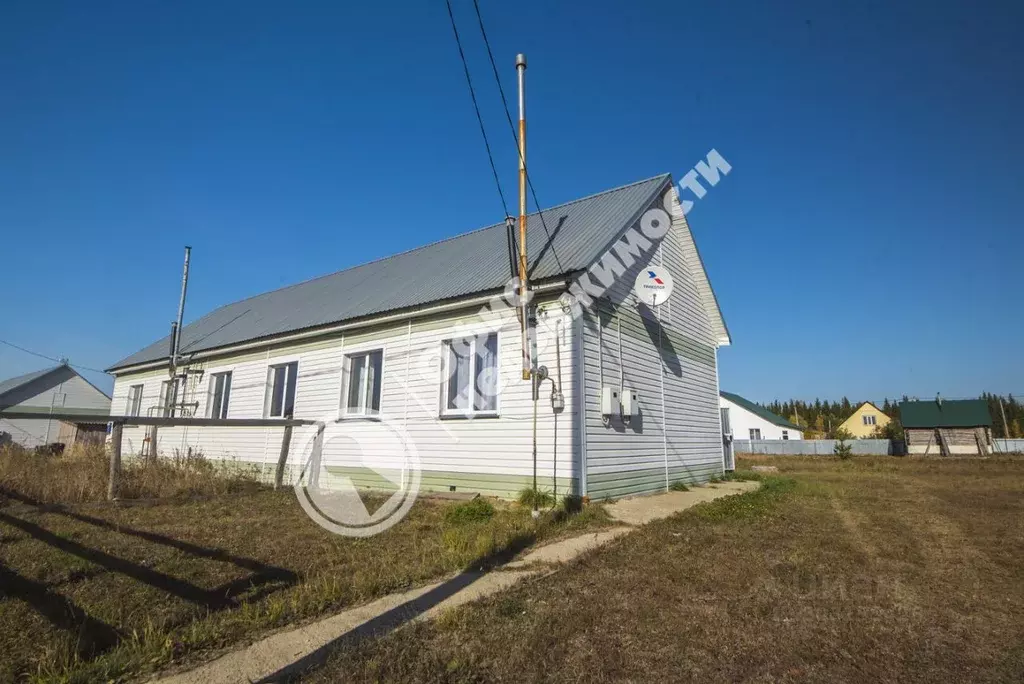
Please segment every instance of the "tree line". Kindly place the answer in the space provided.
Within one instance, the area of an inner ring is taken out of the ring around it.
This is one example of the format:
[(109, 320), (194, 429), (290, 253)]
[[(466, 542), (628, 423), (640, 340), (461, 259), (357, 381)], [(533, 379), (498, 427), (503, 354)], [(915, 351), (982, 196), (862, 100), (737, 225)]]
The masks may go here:
[[(761, 406), (774, 413), (803, 428), (805, 438), (811, 439), (818, 438), (835, 439), (847, 437), (840, 432), (840, 427), (864, 402), (851, 402), (846, 396), (836, 402), (817, 398), (812, 402), (801, 400), (774, 401)], [(985, 393), (980, 398), (987, 401), (993, 422), (993, 436), (997, 438), (1024, 438), (1024, 403), (1012, 395), (1004, 396)], [(874, 437), (890, 439), (903, 439), (903, 431), (899, 415), (899, 402), (911, 400), (905, 395), (898, 400), (886, 398), (881, 404), (875, 404), (883, 413), (892, 419), (887, 426), (876, 426)], [(1003, 418), (1004, 411), (1006, 419), (1005, 428)], [(999, 405), (1002, 400), (1002, 411)]]

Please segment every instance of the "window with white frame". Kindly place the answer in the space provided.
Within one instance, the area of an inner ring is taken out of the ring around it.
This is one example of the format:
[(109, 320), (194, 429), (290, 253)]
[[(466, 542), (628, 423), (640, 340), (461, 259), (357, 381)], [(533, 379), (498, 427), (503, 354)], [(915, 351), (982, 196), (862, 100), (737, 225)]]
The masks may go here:
[(498, 333), (491, 332), (471, 337), (443, 341), (444, 361), (441, 413), (447, 416), (498, 416)]
[(213, 418), (224, 419), (228, 417), (228, 410), (230, 395), (232, 375), (230, 371), (211, 374), (208, 401), (208, 417)]
[(871, 426), (876, 425), (876, 416), (872, 415), (864, 415), (862, 417), (863, 425), (867, 426)]
[(141, 407), (144, 385), (140, 384), (129, 387), (125, 414), (129, 416), (140, 416), (141, 412)]
[(379, 414), (381, 402), (383, 349), (346, 355), (344, 360), (342, 404), (343, 414), (347, 416), (374, 416)]
[(749, 438), (752, 440), (761, 440), (761, 430), (752, 428), (749, 431)]
[(785, 440), (789, 440), (789, 435), (787, 430), (782, 430), (782, 439)]
[(176, 414), (176, 405), (178, 401), (180, 382), (178, 378), (171, 380), (166, 380), (161, 383), (161, 387), (159, 401), (159, 409), (164, 417), (174, 417)]
[(265, 417), (280, 418), (293, 418), (296, 387), (298, 361), (283, 364), (271, 365), (268, 370), (267, 388), (265, 400)]

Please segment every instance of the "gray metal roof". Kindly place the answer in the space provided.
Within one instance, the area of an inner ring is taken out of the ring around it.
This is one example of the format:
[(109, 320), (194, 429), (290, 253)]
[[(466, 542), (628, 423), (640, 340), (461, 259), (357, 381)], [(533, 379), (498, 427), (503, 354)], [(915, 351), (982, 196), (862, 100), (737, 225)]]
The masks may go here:
[(0, 382), (0, 396), (25, 385), (63, 367), (63, 364), (37, 371), (32, 372), (6, 380)]
[[(504, 222), (398, 254), (226, 305), (182, 328), (181, 352), (193, 353), (247, 341), (322, 326), (503, 288), (510, 274)], [(536, 213), (528, 216), (528, 253), (531, 258), (531, 278), (538, 282), (588, 268), (670, 181), (670, 175), (665, 174), (544, 210), (543, 216), (551, 235), (549, 240)], [(109, 371), (168, 358), (169, 336), (115, 363)]]

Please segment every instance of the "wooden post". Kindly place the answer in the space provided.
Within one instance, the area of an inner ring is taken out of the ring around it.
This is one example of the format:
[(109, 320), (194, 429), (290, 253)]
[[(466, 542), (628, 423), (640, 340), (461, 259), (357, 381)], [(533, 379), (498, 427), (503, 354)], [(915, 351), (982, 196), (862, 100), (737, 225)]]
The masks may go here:
[(116, 499), (118, 495), (119, 482), (121, 470), (121, 459), (123, 423), (114, 423), (112, 430), (108, 487), (108, 500), (112, 501)]
[(274, 488), (277, 489), (281, 487), (283, 483), (284, 470), (288, 458), (290, 445), (292, 434), (292, 425), (284, 426), (283, 436), (279, 459), (275, 475)]

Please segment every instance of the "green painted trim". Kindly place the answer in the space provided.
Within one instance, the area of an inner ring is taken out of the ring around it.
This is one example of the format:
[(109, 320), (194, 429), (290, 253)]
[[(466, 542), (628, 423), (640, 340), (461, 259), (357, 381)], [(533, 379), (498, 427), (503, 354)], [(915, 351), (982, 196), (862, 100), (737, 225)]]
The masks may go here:
[[(532, 487), (532, 476), (484, 473), (468, 473), (445, 471), (421, 471), (421, 492), (449, 492), (454, 485), (456, 492), (471, 492), (489, 496), (511, 499), (518, 497), (520, 490)], [(372, 469), (342, 466), (326, 466), (328, 478), (348, 478), (356, 487), (384, 491), (397, 491), (396, 485)], [(227, 471), (249, 471), (255, 473), (262, 482), (273, 483), (277, 461), (264, 463), (223, 459), (210, 461), (218, 468)], [(578, 491), (576, 478), (566, 477), (553, 478), (538, 476), (538, 488), (543, 491), (554, 491), (560, 496)], [(289, 464), (285, 469), (283, 481), (287, 484), (292, 484), (301, 470), (297, 465)]]
[[(472, 492), (504, 498), (516, 498), (521, 490), (532, 487), (532, 476), (488, 473), (471, 473), (426, 470), (421, 472), (420, 491), (451, 491), (451, 487), (455, 487), (455, 492)], [(358, 487), (388, 490), (396, 490), (395, 485), (372, 470), (364, 468), (337, 466), (328, 466), (327, 471), (331, 476), (346, 476)], [(538, 488), (544, 491), (556, 491), (559, 495), (577, 491), (576, 478), (560, 477), (555, 480), (549, 477), (538, 476)]]

